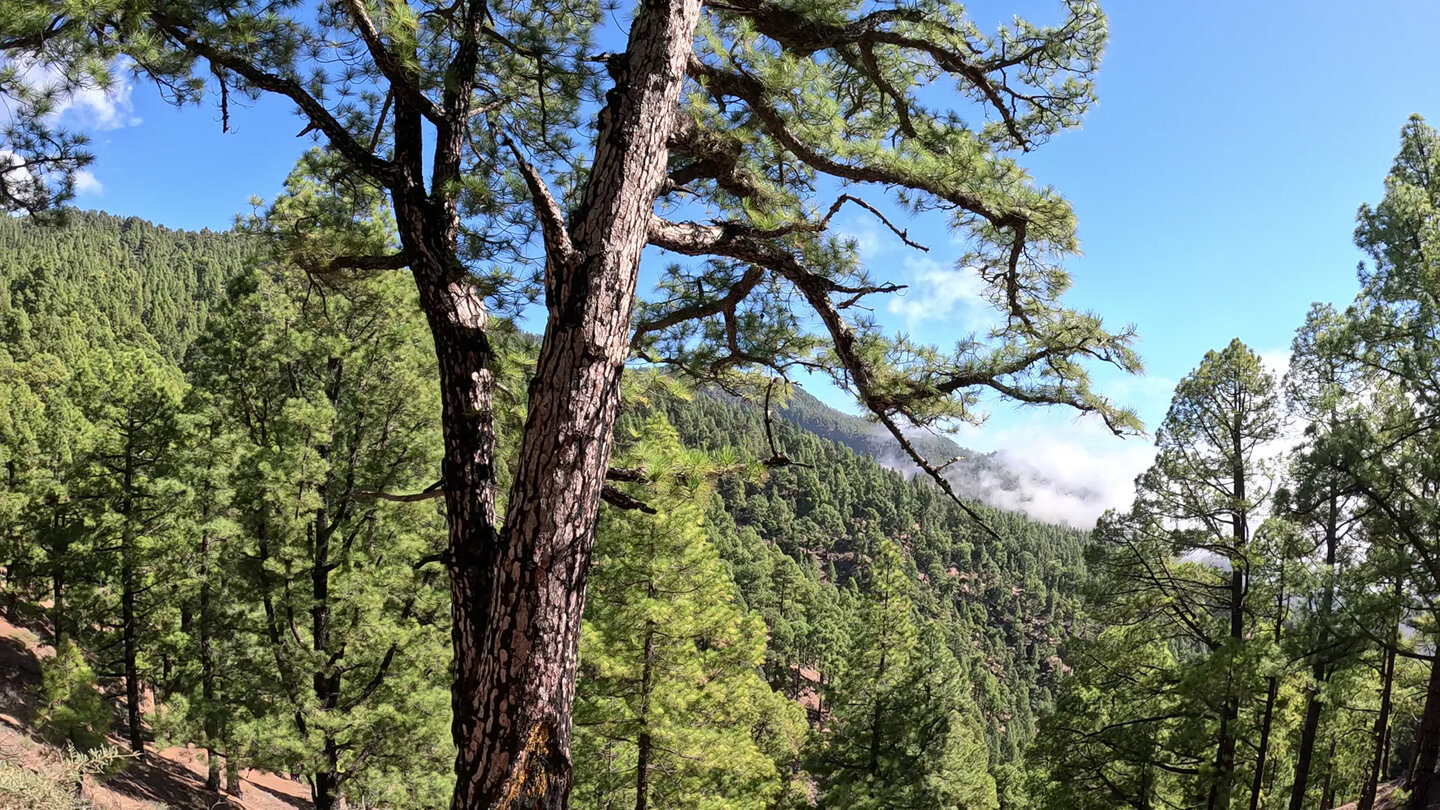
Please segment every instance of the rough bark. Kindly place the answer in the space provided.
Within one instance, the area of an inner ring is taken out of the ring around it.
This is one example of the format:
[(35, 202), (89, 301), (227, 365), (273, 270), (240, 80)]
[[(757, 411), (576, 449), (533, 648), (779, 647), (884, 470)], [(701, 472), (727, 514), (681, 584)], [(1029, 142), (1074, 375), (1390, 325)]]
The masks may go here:
[(478, 648), (469, 637), (457, 648), (457, 666), (469, 682), (468, 704), (456, 706), (468, 733), (459, 738), (454, 808), (566, 807), (571, 784), (570, 735), (580, 624), (594, 531), (620, 398), (619, 379), (629, 351), (630, 325), (639, 260), (667, 162), (667, 145), (699, 14), (699, 0), (664, 0), (638, 6), (624, 58), (611, 66), (616, 82), (601, 113), (596, 152), (586, 191), (568, 229), (556, 221), (554, 204), (532, 178), (531, 186), (545, 231), (547, 324), (529, 391), (529, 409), (491, 578), (479, 587), (489, 598), (477, 603), (477, 593), (456, 594), (464, 633), (482, 632)]
[(1408, 806), (1409, 810), (1425, 810), (1429, 805), (1435, 785), (1435, 770), (1440, 754), (1440, 656), (1432, 661), (1423, 712), (1415, 733), (1415, 760), (1407, 782), (1411, 795)]

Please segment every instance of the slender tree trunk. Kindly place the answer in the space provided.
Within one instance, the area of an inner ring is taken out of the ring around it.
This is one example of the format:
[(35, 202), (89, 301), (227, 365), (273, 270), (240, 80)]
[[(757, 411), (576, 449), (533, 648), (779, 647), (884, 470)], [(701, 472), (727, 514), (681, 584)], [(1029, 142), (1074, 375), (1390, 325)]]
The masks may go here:
[(649, 700), (652, 688), (655, 630), (653, 623), (647, 621), (643, 647), (643, 658), (639, 715), (640, 729), (637, 740), (636, 810), (647, 810), (648, 800), (652, 741), (649, 725)]
[[(311, 675), (317, 709), (324, 714), (337, 710), (341, 684), (340, 663), (331, 648), (331, 605), (329, 599), (329, 577), (332, 566), (329, 554), (332, 533), (331, 512), (330, 464), (331, 444), (327, 441), (316, 448), (322, 464), (321, 481), (317, 488), (318, 504), (311, 527), (312, 553), (311, 573), (312, 605), (310, 610), (312, 621), (312, 647), (316, 654), (316, 668)], [(322, 742), (323, 763), (312, 780), (315, 810), (333, 810), (336, 806), (339, 782), (339, 743), (327, 723)], [(331, 406), (337, 407), (344, 362), (332, 356), (327, 362), (328, 380), (326, 394)]]
[(134, 484), (135, 461), (130, 442), (127, 438), (122, 479), (122, 498), (121, 507), (122, 525), (121, 548), (122, 627), (128, 734), (131, 749), (139, 759), (144, 759), (144, 744), (141, 726), (140, 683), (138, 668), (138, 618), (136, 614), (137, 566), (135, 545), (133, 488)]
[[(1244, 638), (1244, 606), (1245, 578), (1243, 558), (1247, 538), (1246, 511), (1242, 507), (1232, 514), (1232, 536), (1234, 550), (1230, 560), (1229, 605), (1231, 660), (1227, 676), (1227, 695), (1220, 724), (1215, 762), (1216, 771), (1207, 802), (1208, 810), (1221, 810), (1228, 807), (1234, 779), (1236, 737), (1239, 714), (1239, 698), (1234, 680), (1234, 659), (1238, 654)], [(1242, 437), (1237, 427), (1232, 433), (1232, 486), (1236, 501), (1243, 504), (1246, 497), (1245, 469), (1243, 463)], [(1236, 413), (1242, 411), (1237, 402)]]
[(1258, 810), (1264, 786), (1264, 774), (1267, 761), (1269, 740), (1272, 728), (1273, 712), (1278, 692), (1278, 679), (1273, 676), (1268, 679), (1267, 695), (1263, 713), (1260, 738), (1249, 806), (1251, 810)]
[(68, 553), (68, 542), (60, 538), (57, 529), (56, 538), (51, 550), (51, 593), (52, 605), (50, 611), (53, 644), (58, 651), (67, 641), (65, 629), (66, 621), (65, 607), (66, 565), (66, 557)]
[[(447, 468), (447, 496), (452, 510), (452, 587), (456, 601), (456, 686), (457, 784), (452, 806), (457, 810), (498, 807), (567, 808), (571, 783), (570, 736), (580, 625), (595, 524), (619, 406), (621, 373), (629, 353), (629, 336), (638, 266), (667, 162), (667, 146), (699, 15), (700, 0), (658, 0), (637, 6), (626, 55), (609, 63), (616, 82), (601, 113), (595, 157), (581, 204), (567, 227), (532, 177), (532, 192), (545, 227), (547, 324), (529, 390), (529, 407), (501, 537), (482, 513), (493, 510), (493, 468), (488, 470), (490, 492), (452, 491)], [(436, 336), (444, 383), (455, 367), (444, 355), (455, 349)], [(475, 291), (467, 288), (467, 309), (483, 327), (484, 314)], [(422, 280), (422, 303), (444, 294)], [(469, 442), (447, 426), (447, 464), (450, 444)], [(449, 319), (427, 303), (432, 324)], [(488, 416), (489, 401), (464, 403)], [(493, 441), (485, 445), (484, 463), (493, 465)], [(464, 391), (473, 392), (476, 380), (466, 376)]]
[(1303, 810), (1320, 718), (1323, 706), (1319, 696), (1319, 679), (1307, 696), (1306, 714), (1302, 727), (1300, 743), (1289, 805), (1289, 810)]
[[(219, 738), (213, 644), (212, 640), (213, 626), (211, 552), (212, 537), (206, 530), (201, 536), (200, 555), (200, 581), (197, 630), (201, 672), (201, 684), (206, 748), (208, 768), (206, 786), (208, 790), (219, 792), (221, 786), (220, 775), (220, 764), (214, 744)], [(209, 518), (207, 507), (203, 517)]]
[(1151, 795), (1153, 791), (1153, 769), (1150, 763), (1146, 762), (1142, 767), (1142, 773), (1138, 806), (1139, 810), (1150, 810), (1151, 804)]
[(1321, 808), (1328, 809), (1334, 807), (1333, 776), (1335, 768), (1334, 760), (1336, 745), (1336, 740), (1333, 736), (1330, 740), (1327, 754), (1324, 779), (1322, 785)]
[[(1319, 724), (1322, 714), (1321, 687), (1328, 676), (1328, 653), (1319, 653), (1312, 665), (1312, 678), (1315, 684), (1308, 693), (1305, 719), (1302, 728), (1300, 749), (1298, 753), (1288, 810), (1303, 810), (1304, 799), (1308, 789), (1308, 781)], [(1325, 533), (1327, 577), (1321, 610), (1322, 623), (1318, 646), (1323, 650), (1329, 639), (1329, 622), (1334, 600), (1334, 578), (1338, 547), (1339, 499), (1332, 485), (1328, 499)]]
[(1373, 810), (1379, 786), (1384, 777), (1384, 768), (1388, 755), (1390, 732), (1389, 716), (1391, 711), (1392, 689), (1396, 658), (1395, 648), (1391, 645), (1386, 652), (1386, 656), (1382, 669), (1382, 686), (1380, 707), (1375, 721), (1374, 730), (1375, 744), (1371, 763), (1358, 805), (1358, 810)]
[(1408, 810), (1424, 810), (1430, 803), (1435, 781), (1435, 771), (1440, 752), (1440, 656), (1432, 661), (1423, 712), (1415, 734), (1416, 757), (1406, 785), (1412, 791)]

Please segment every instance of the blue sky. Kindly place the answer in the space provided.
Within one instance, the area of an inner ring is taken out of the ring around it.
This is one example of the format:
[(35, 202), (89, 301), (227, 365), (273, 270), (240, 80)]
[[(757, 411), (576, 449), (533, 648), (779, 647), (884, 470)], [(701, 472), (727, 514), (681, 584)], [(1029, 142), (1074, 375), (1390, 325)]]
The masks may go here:
[[(1104, 5), (1111, 22), (1111, 41), (1098, 78), (1100, 101), (1081, 129), (1063, 134), (1025, 159), (1037, 181), (1057, 187), (1076, 207), (1085, 255), (1069, 264), (1076, 281), (1069, 302), (1101, 313), (1112, 325), (1136, 324), (1148, 373), (1144, 379), (1103, 378), (1103, 389), (1137, 409), (1151, 428), (1161, 419), (1174, 383), (1206, 352), (1237, 336), (1279, 363), (1312, 300), (1349, 301), (1360, 255), (1350, 242), (1358, 205), (1377, 200), (1405, 118), (1416, 111), (1440, 121), (1440, 83), (1435, 82), (1433, 37), (1440, 28), (1440, 3), (1415, 0), (1384, 2), (1168, 2), (1157, 0), (1114, 0)], [(309, 140), (292, 137), (303, 125), (274, 99), (231, 111), (232, 133), (222, 134), (215, 108), (171, 109), (149, 88), (139, 84), (116, 99), (83, 98), (67, 115), (93, 129), (97, 159), (79, 204), (146, 218), (176, 228), (226, 228), (252, 195), (271, 196)], [(1127, 483), (1149, 461), (1149, 438), (1120, 441), (1067, 414), (1000, 407), (982, 429), (961, 431), (961, 443), (1025, 460), (1054, 481), (1088, 485), (1114, 506), (1128, 498)], [(924, 257), (907, 250), (857, 214), (844, 221), (861, 240), (866, 257), (913, 291), (880, 314), (887, 324), (944, 345), (974, 324), (973, 280), (952, 268), (958, 251), (933, 222), (914, 223), (915, 231), (934, 249)], [(1015, 14), (1053, 21), (1057, 4), (1032, 0), (983, 0), (970, 8), (984, 28)], [(1083, 523), (1096, 506), (1073, 504), (1056, 499), (1051, 516)]]

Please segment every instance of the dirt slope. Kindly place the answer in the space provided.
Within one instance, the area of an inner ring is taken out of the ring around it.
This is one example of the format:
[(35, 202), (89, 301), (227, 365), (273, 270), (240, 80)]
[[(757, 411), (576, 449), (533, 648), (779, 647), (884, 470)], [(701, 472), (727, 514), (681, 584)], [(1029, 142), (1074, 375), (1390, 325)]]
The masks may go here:
[[(130, 761), (122, 772), (101, 782), (86, 777), (85, 795), (97, 810), (154, 810), (171, 807), (175, 810), (293, 810), (311, 807), (307, 785), (262, 771), (243, 771), (240, 796), (218, 795), (204, 789), (206, 766), (204, 752), (180, 747), (156, 750), (149, 746), (146, 762)], [(60, 751), (35, 736), (33, 722), (37, 710), (35, 688), (40, 683), (40, 661), (55, 654), (34, 629), (0, 618), (0, 760), (36, 771), (53, 772), (60, 758)], [(122, 750), (127, 747), (120, 734), (113, 734), (110, 742)]]

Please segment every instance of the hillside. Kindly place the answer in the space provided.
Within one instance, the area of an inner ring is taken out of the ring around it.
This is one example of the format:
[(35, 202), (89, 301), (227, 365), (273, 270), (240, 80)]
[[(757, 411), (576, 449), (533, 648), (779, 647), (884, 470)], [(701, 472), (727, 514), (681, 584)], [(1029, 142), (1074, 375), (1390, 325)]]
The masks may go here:
[[(444, 541), (435, 501), (375, 508), (357, 489), (419, 490), (436, 476), (432, 356), (404, 277), (366, 279), (362, 301), (385, 301), (386, 320), (348, 318), (343, 302), (299, 294), (298, 280), (247, 268), (243, 240), (231, 234), (193, 234), (95, 213), (77, 212), (57, 231), (12, 218), (0, 224), (0, 321), (7, 333), (0, 444), (11, 473), (1, 495), (7, 600), (45, 614), (40, 636), (74, 638), (116, 706), (115, 738), (154, 746), (225, 750), (242, 769), (290, 770), (320, 785), (342, 743), (392, 751), (348, 782), (383, 806), (442, 806), (448, 796), (446, 593), (438, 568), (415, 563)], [(966, 778), (984, 792), (1019, 790), (1014, 774), (1057, 685), (1059, 645), (1076, 616), (1085, 534), (981, 506), (993, 540), (927, 481), (903, 474), (886, 437), (800, 393), (775, 425), (777, 440), (797, 465), (762, 475), (723, 475), (702, 501), (704, 533), (685, 548), (715, 555), (718, 568), (657, 558), (649, 570), (709, 579), (684, 586), (713, 589), (739, 613), (718, 627), (762, 627), (725, 643), (758, 645), (752, 666), (734, 661), (735, 688), (775, 690), (792, 709), (760, 701), (739, 728), (790, 728), (787, 742), (730, 740), (775, 773), (792, 772), (790, 791), (841, 790), (846, 740), (896, 734), (896, 767), (918, 779), (907, 791), (925, 790), (925, 740), (905, 740), (930, 715), (964, 718), (926, 732), (975, 752)], [(650, 419), (665, 417), (684, 445), (717, 457), (768, 457), (761, 414), (754, 406), (700, 395), (638, 406), (622, 420), (620, 454), (677, 451), (643, 447)], [(356, 676), (334, 679), (337, 737), (322, 745), (293, 718), (320, 709), (290, 683), (330, 684), (330, 671), (303, 647), (327, 643), (296, 617), (315, 614), (316, 600), (326, 600), (335, 659)], [(602, 523), (590, 632), (633, 632), (622, 601), (605, 608), (614, 587), (605, 554), (633, 557), (647, 523)], [(578, 704), (601, 719), (620, 709), (609, 693), (619, 662), (599, 671), (596, 651), (581, 670)], [(892, 730), (863, 730), (870, 717), (846, 715), (851, 696), (867, 688), (896, 689)], [(334, 500), (320, 508), (344, 548), (317, 546), (313, 525), (267, 513), (268, 502), (315, 510), (314, 492)], [(595, 761), (634, 757), (634, 737), (581, 738), (576, 750)], [(173, 434), (137, 434), (129, 426), (136, 407), (172, 409)], [(163, 461), (137, 481), (120, 477), (109, 458), (129, 448)], [(634, 787), (598, 774), (582, 776), (580, 790), (600, 807)], [(897, 638), (873, 638), (872, 612), (887, 604), (909, 604)], [(832, 739), (815, 749), (787, 718), (798, 703)], [(127, 668), (156, 700), (139, 706), (140, 731), (127, 718)], [(897, 652), (867, 687), (867, 654), (887, 647)], [(381, 377), (362, 358), (372, 343), (394, 357)], [(358, 352), (339, 383), (332, 351)], [(699, 636), (675, 655), (703, 655), (713, 642)], [(122, 616), (116, 597), (132, 587), (139, 607)], [(134, 583), (119, 576), (136, 556), (145, 562)], [(963, 469), (1005, 472), (983, 455)], [(960, 451), (940, 438), (926, 449), (940, 456)], [(266, 420), (267, 439), (237, 409)], [(732, 768), (716, 749), (703, 767)], [(197, 625), (214, 621), (220, 634), (208, 641)], [(205, 760), (197, 753), (175, 760), (187, 769)], [(916, 694), (927, 696), (906, 714), (898, 708)], [(132, 627), (138, 656), (123, 653)], [(130, 764), (120, 781), (143, 778)], [(641, 487), (641, 499), (670, 498)], [(901, 682), (885, 671), (904, 664)], [(630, 656), (623, 644), (604, 655)]]
[[(1095, 490), (1055, 481), (1032, 464), (994, 452), (982, 453), (962, 447), (946, 436), (929, 431), (917, 431), (910, 438), (917, 450), (936, 463), (948, 463), (944, 474), (958, 494), (997, 508), (1023, 511), (1043, 521), (1055, 518), (1039, 505), (1058, 496), (1067, 502), (1093, 507), (1095, 512), (1115, 505), (1104, 501), (1103, 494)], [(803, 390), (798, 390), (785, 405), (776, 409), (777, 414), (812, 433), (838, 442), (893, 469), (912, 476), (918, 469), (893, 438), (881, 425), (835, 410)], [(1088, 521), (1077, 527), (1088, 530), (1092, 525)]]

